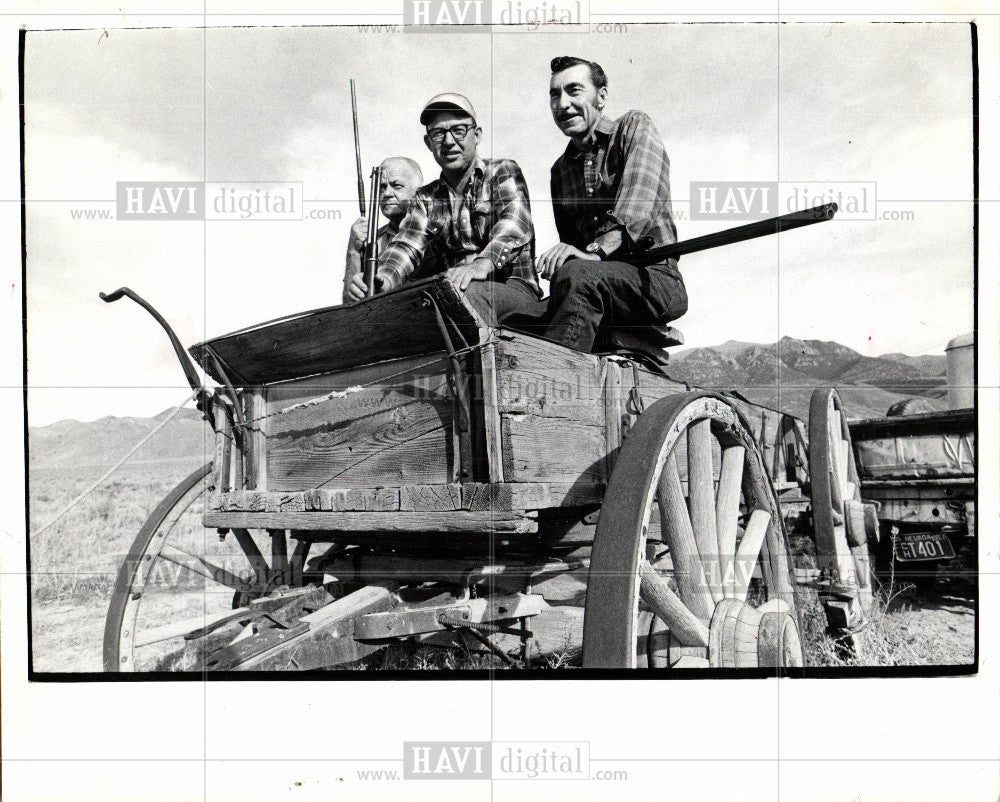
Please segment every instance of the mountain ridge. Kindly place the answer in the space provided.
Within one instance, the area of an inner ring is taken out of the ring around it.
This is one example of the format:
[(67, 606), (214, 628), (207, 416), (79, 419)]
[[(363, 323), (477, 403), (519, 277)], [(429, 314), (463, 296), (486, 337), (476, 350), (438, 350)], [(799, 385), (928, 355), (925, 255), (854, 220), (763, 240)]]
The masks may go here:
[[(896, 353), (870, 358), (836, 342), (782, 338), (777, 343), (765, 344), (730, 340), (717, 346), (690, 348), (673, 354), (665, 372), (672, 378), (707, 390), (736, 391), (753, 402), (785, 411), (807, 421), (809, 398), (814, 387), (837, 386), (849, 418), (883, 417), (891, 404), (912, 396), (925, 398), (936, 407), (942, 407), (946, 391), (944, 355), (910, 356)], [(149, 418), (107, 416), (87, 423), (65, 418), (42, 427), (29, 427), (29, 470), (100, 472), (117, 462), (173, 410), (169, 408)], [(214, 435), (197, 410), (185, 407), (130, 458), (128, 465), (138, 470), (154, 471), (158, 465), (172, 473), (196, 467), (212, 457)]]

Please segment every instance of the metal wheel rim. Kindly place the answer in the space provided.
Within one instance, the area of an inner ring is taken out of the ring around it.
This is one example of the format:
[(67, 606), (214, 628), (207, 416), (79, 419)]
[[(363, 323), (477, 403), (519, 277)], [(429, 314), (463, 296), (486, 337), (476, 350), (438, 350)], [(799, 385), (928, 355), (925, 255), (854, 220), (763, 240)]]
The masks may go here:
[[(208, 492), (207, 483), (211, 465), (207, 465), (185, 479), (165, 498), (143, 526), (120, 569), (105, 625), (105, 670), (124, 672), (143, 670), (137, 664), (137, 650), (163, 642), (173, 642), (175, 646), (183, 644), (184, 632), (159, 641), (138, 644), (136, 640), (148, 637), (150, 630), (144, 631), (140, 637), (140, 616), (149, 591), (155, 587), (156, 578), (163, 567), (163, 550), (183, 517), (190, 512), (193, 505)], [(205, 621), (189, 617), (177, 622), (178, 626), (190, 623), (190, 632), (197, 630)], [(217, 581), (217, 587), (224, 590), (224, 604), (231, 606), (232, 586)], [(254, 573), (250, 560), (246, 559), (246, 574), (249, 582)], [(179, 578), (185, 575), (182, 569), (173, 569)], [(211, 533), (203, 529), (206, 546)], [(208, 593), (208, 578), (204, 577), (206, 586), (204, 593)], [(236, 567), (227, 562), (226, 569)], [(206, 557), (211, 557), (206, 547)]]
[(849, 430), (838, 393), (832, 389), (815, 391), (811, 400), (809, 425), (810, 431), (809, 455), (814, 528), (819, 552), (820, 568), (831, 571), (840, 585), (853, 589), (860, 595), (862, 604), (866, 607), (870, 604), (872, 592), (870, 578), (859, 576), (859, 569), (847, 538), (847, 518), (850, 513), (849, 503), (861, 503), (860, 482)]

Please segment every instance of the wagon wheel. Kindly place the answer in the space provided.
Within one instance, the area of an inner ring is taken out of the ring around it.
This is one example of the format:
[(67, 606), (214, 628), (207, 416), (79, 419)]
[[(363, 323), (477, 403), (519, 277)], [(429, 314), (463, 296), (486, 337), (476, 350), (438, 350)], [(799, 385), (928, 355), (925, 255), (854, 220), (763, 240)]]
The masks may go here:
[[(204, 649), (223, 632), (239, 627), (240, 615), (232, 610), (268, 592), (281, 581), (272, 566), (278, 569), (285, 546), (284, 532), (274, 534), (275, 555), (269, 565), (249, 531), (236, 529), (222, 542), (215, 531), (202, 528), (202, 507), (212, 466), (211, 462), (189, 475), (160, 503), (141, 528), (119, 570), (106, 619), (104, 637), (104, 667), (106, 671), (182, 670), (198, 648)], [(294, 561), (306, 556), (297, 552)]]
[(776, 483), (804, 485), (808, 481), (807, 464), (807, 451), (800, 428), (802, 423), (790, 415), (781, 414), (774, 446), (774, 456), (771, 474)]
[[(614, 669), (649, 666), (757, 668), (802, 666), (802, 656), (789, 553), (777, 500), (749, 428), (732, 404), (712, 393), (687, 393), (663, 398), (641, 415), (618, 454), (597, 525), (591, 560), (584, 624), (583, 666)], [(682, 477), (688, 476), (686, 495)]]
[(819, 568), (832, 580), (821, 593), (829, 631), (845, 647), (858, 655), (862, 646), (858, 632), (873, 601), (872, 576), (868, 547), (868, 534), (878, 526), (874, 506), (864, 504), (861, 499), (859, 478), (849, 432), (840, 398), (835, 389), (814, 390), (811, 398), (809, 421), (809, 455), (812, 510)]

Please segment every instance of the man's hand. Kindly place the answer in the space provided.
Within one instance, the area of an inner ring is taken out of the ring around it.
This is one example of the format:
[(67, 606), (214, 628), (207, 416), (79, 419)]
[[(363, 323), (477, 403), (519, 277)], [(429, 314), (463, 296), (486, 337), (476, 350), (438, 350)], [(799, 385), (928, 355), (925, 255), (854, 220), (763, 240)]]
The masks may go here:
[(367, 286), (361, 273), (355, 273), (347, 278), (344, 289), (344, 302), (349, 303), (358, 301), (367, 297)]
[(538, 257), (536, 268), (542, 278), (549, 279), (559, 267), (568, 260), (574, 258), (589, 260), (600, 260), (599, 256), (593, 253), (584, 252), (569, 244), (561, 242)]
[(476, 258), (469, 263), (460, 265), (445, 271), (443, 275), (459, 290), (464, 291), (472, 281), (488, 279), (493, 271), (493, 264), (488, 258)]
[(596, 252), (599, 248), (604, 254), (609, 255), (614, 253), (622, 247), (623, 241), (622, 229), (617, 228), (606, 232), (598, 237), (585, 248), (589, 252)]
[(367, 216), (362, 216), (352, 224), (350, 232), (349, 246), (357, 250), (361, 250), (364, 246), (367, 237), (368, 221)]

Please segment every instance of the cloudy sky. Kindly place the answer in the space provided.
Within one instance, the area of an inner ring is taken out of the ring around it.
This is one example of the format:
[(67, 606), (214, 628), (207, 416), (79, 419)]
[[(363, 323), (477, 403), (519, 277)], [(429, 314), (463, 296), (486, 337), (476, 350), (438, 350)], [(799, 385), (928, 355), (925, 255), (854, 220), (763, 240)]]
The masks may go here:
[[(679, 323), (690, 345), (713, 345), (732, 339), (770, 343), (782, 336), (835, 340), (870, 355), (890, 352), (941, 353), (948, 340), (973, 328), (971, 54), (967, 24), (636, 25), (618, 33), (374, 34), (347, 28), (270, 28), (32, 32), (27, 37), (25, 69), (30, 422), (40, 426), (62, 418), (155, 413), (180, 401), (187, 387), (162, 334), (138, 307), (101, 304), (96, 293), (127, 284), (160, 308), (186, 345), (276, 316), (339, 302), (347, 231), (357, 212), (348, 79), (357, 79), (365, 171), (387, 155), (408, 154), (420, 162), (428, 179), (437, 174), (416, 119), (424, 100), (441, 91), (459, 91), (472, 99), (485, 132), (482, 154), (516, 158), (529, 182), (539, 250), (556, 242), (548, 193), (548, 169), (567, 143), (550, 118), (547, 102), (548, 61), (566, 52), (598, 60), (610, 75), (609, 113), (638, 108), (650, 114), (661, 132), (672, 164), (672, 186), (681, 239), (733, 224), (687, 219), (691, 181), (875, 182), (880, 218), (905, 212), (914, 218), (838, 221), (686, 258), (680, 262), (691, 297), (690, 311)], [(234, 222), (146, 222), (75, 219), (81, 209), (114, 209), (115, 183), (128, 180), (302, 181), (307, 210), (326, 210), (328, 220)]]

